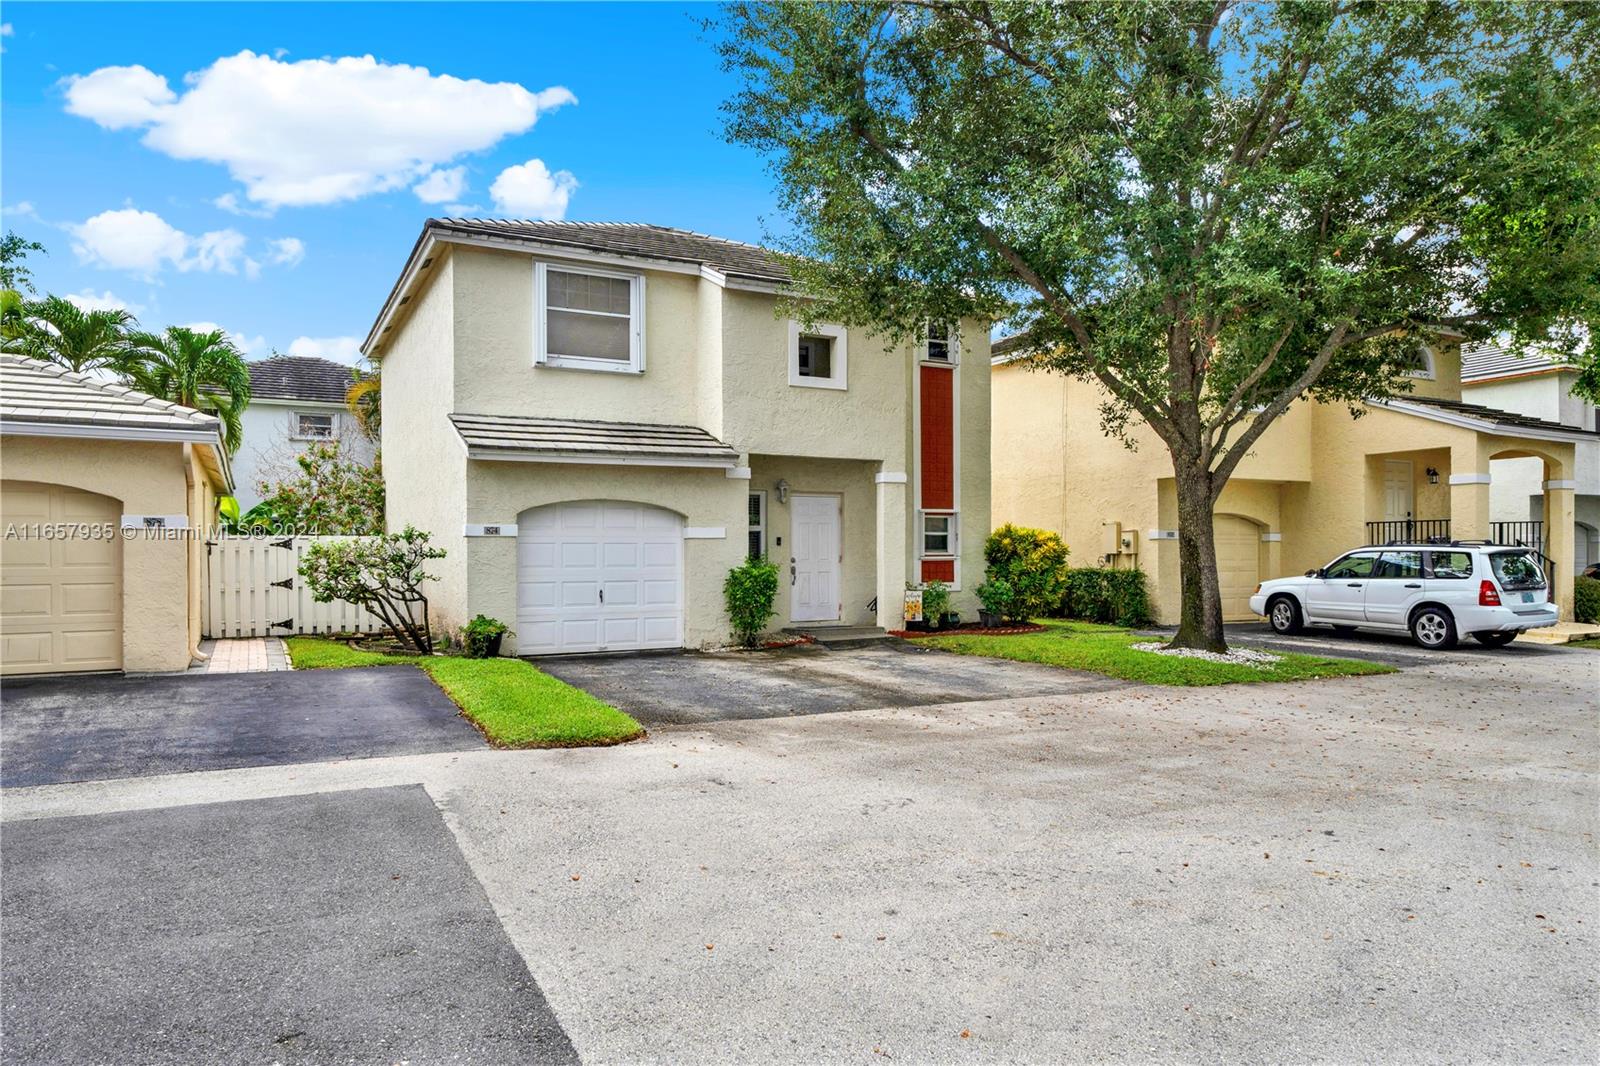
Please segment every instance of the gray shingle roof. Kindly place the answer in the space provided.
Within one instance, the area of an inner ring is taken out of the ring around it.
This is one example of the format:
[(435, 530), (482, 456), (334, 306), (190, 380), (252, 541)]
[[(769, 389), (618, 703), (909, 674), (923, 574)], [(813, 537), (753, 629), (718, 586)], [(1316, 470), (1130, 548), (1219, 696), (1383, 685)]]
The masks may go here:
[(451, 414), (451, 420), (474, 458), (497, 457), (582, 461), (630, 461), (663, 465), (736, 465), (739, 453), (701, 428), (690, 426), (493, 415)]
[(318, 357), (280, 356), (247, 363), (250, 376), (252, 398), (283, 399), (343, 404), (346, 392), (355, 379), (350, 366)]
[(187, 439), (218, 444), (219, 422), (216, 417), (121, 386), (69, 371), (57, 365), (12, 354), (0, 354), (0, 428), (12, 433), (52, 427), (58, 431), (81, 427), (89, 437), (97, 431), (120, 431), (116, 435), (157, 439)]
[(1417, 405), (1491, 424), (1508, 431), (1508, 435), (1517, 435), (1517, 430), (1535, 430), (1578, 435), (1584, 437), (1600, 437), (1600, 430), (1590, 430), (1480, 405), (1440, 398), (1407, 394), (1396, 396), (1384, 403), (1391, 405)]
[(1544, 352), (1534, 351), (1519, 355), (1497, 344), (1482, 344), (1462, 347), (1462, 379), (1463, 383), (1527, 374), (1557, 369), (1566, 364), (1559, 356)]
[(781, 283), (791, 280), (788, 270), (768, 250), (759, 246), (680, 229), (647, 224), (444, 218), (428, 220), (427, 227), (435, 231), (482, 235), (644, 258), (705, 265), (729, 275)]

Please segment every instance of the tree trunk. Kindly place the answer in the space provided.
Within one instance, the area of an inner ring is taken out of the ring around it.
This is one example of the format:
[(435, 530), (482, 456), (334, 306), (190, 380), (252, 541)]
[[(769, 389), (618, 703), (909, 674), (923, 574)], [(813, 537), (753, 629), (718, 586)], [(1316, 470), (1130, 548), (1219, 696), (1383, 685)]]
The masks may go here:
[(1179, 628), (1170, 646), (1226, 653), (1215, 546), (1212, 486), (1210, 470), (1174, 458), (1178, 504), (1181, 603)]

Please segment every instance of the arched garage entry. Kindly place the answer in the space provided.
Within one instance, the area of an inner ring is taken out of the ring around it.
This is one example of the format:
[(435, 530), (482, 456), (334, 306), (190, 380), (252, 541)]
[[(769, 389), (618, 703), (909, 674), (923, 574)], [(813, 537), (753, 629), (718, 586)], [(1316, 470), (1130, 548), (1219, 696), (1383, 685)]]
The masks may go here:
[(532, 508), (518, 516), (518, 588), (517, 649), (520, 655), (674, 648), (682, 646), (684, 627), (683, 518), (660, 507), (621, 501), (573, 501)]
[(1214, 517), (1214, 534), (1223, 618), (1229, 621), (1248, 620), (1255, 617), (1249, 607), (1248, 601), (1260, 580), (1261, 527), (1254, 522), (1236, 515), (1219, 514)]
[(16, 527), (0, 555), (0, 667), (6, 675), (121, 669), (123, 662), (122, 593), (122, 543), (118, 529), (122, 505), (116, 499), (63, 485), (11, 480), (0, 482), (0, 528)]

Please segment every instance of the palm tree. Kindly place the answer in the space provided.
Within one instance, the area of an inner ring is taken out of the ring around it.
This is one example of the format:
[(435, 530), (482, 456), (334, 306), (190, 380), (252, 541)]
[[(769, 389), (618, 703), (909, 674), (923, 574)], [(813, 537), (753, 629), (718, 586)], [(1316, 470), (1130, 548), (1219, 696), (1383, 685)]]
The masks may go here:
[(376, 442), (381, 439), (381, 371), (375, 368), (371, 372), (363, 374), (360, 370), (353, 371), (353, 382), (346, 391), (346, 403), (362, 432), (368, 439)]
[(6, 350), (56, 364), (75, 372), (81, 372), (119, 364), (128, 349), (128, 330), (138, 323), (127, 310), (85, 310), (67, 299), (52, 295), (40, 300), (25, 301), (4, 326)]
[(250, 398), (250, 374), (239, 350), (221, 330), (198, 332), (174, 325), (161, 334), (142, 332), (129, 336), (129, 349), (118, 368), (132, 387), (166, 400), (215, 414), (222, 422), (225, 445), (230, 453), (237, 451), (242, 439), (241, 415)]

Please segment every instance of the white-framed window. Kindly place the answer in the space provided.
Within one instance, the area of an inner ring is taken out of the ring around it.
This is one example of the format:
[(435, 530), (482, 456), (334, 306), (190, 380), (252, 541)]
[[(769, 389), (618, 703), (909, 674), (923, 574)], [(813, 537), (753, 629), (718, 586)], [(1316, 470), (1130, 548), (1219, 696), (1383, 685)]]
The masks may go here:
[(767, 495), (765, 491), (755, 491), (748, 494), (748, 559), (759, 559), (767, 554), (766, 534), (767, 516)]
[(297, 411), (292, 414), (291, 436), (295, 439), (304, 440), (334, 440), (336, 428), (334, 415), (330, 413), (301, 412)]
[(535, 363), (555, 367), (638, 373), (644, 370), (644, 278), (640, 275), (539, 263), (535, 267)]
[(952, 324), (929, 321), (926, 326), (921, 347), (921, 359), (925, 362), (953, 366), (959, 364), (960, 348), (960, 332)]
[(847, 388), (847, 333), (843, 326), (822, 324), (812, 327), (802, 327), (799, 322), (791, 320), (789, 324), (789, 381), (792, 386), (839, 389)]
[(1414, 355), (1406, 370), (1407, 376), (1433, 381), (1436, 377), (1436, 357), (1434, 351), (1427, 345), (1419, 345), (1414, 351)]
[(930, 511), (922, 513), (921, 522), (921, 553), (922, 557), (951, 558), (957, 555), (958, 520), (956, 512), (944, 511)]

